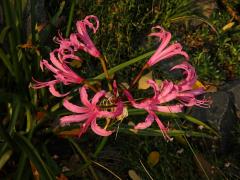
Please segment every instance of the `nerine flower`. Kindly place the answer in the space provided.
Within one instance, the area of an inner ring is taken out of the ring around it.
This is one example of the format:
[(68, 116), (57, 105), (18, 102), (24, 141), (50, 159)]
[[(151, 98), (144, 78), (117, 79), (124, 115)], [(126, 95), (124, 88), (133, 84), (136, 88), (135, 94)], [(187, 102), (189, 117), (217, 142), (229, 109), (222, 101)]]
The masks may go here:
[(148, 112), (148, 116), (146, 117), (145, 122), (138, 123), (134, 128), (137, 129), (144, 129), (149, 127), (154, 121), (154, 119), (157, 123), (165, 139), (170, 140), (170, 138), (167, 133), (168, 129), (164, 125), (158, 117), (155, 112), (160, 112), (177, 113), (182, 111), (183, 104), (167, 105), (163, 105), (163, 104), (171, 101), (177, 97), (178, 90), (177, 92), (177, 90), (174, 86), (172, 82), (166, 81), (163, 82), (160, 87), (158, 86), (156, 82), (152, 80), (147, 80), (150, 85), (154, 90), (154, 95), (152, 98), (148, 98), (144, 100), (139, 103), (136, 102), (130, 93), (126, 90), (124, 92), (128, 99), (131, 103), (132, 106), (138, 109), (143, 109), (147, 111)]
[[(35, 83), (32, 87), (35, 89), (39, 89), (45, 87), (49, 87), (49, 92), (50, 90), (51, 94), (57, 97), (60, 97), (65, 96), (69, 94), (69, 92), (62, 94), (57, 91), (55, 87), (55, 85), (59, 83), (63, 83), (64, 85), (77, 84), (81, 84), (84, 80), (84, 79), (75, 73), (72, 69), (68, 67), (65, 61), (68, 58), (74, 58), (77, 60), (79, 60), (77, 56), (62, 56), (59, 54), (57, 49), (50, 53), (50, 57), (51, 65), (47, 60), (43, 60), (40, 62), (40, 66), (43, 71), (44, 69), (44, 67), (49, 70), (54, 74), (54, 80), (52, 80), (45, 82), (41, 82), (34, 79)], [(57, 53), (57, 58), (56, 56)]]
[[(93, 33), (96, 33), (98, 29), (99, 25), (99, 21), (97, 17), (93, 15), (88, 15), (90, 16), (86, 16), (84, 20), (78, 21), (76, 22), (77, 32), (75, 33), (71, 33), (69, 39), (65, 38), (64, 39), (60, 33), (58, 38), (57, 36), (55, 39), (55, 41), (60, 45), (59, 50), (61, 54), (71, 54), (76, 51), (82, 50), (97, 58), (101, 56), (101, 54), (98, 50), (89, 36), (87, 29), (88, 28), (93, 30)], [(89, 21), (91, 20), (95, 22), (93, 23), (96, 23), (96, 25)]]
[(204, 89), (202, 88), (193, 89), (193, 87), (197, 80), (197, 77), (196, 72), (193, 66), (186, 62), (184, 62), (180, 64), (173, 67), (171, 70), (179, 69), (183, 69), (184, 71), (184, 73), (182, 74), (186, 75), (186, 78), (181, 81), (176, 85), (175, 85), (179, 92), (178, 93), (177, 99), (185, 106), (192, 106), (209, 107), (209, 100), (205, 99), (200, 100), (196, 99), (196, 95), (197, 96), (204, 93)]
[[(86, 16), (84, 20), (78, 21), (77, 21), (76, 25), (78, 33), (72, 33), (70, 36), (70, 40), (72, 44), (76, 50), (83, 50), (93, 56), (98, 58), (99, 57), (101, 56), (100, 52), (98, 50), (95, 46), (90, 37), (87, 31), (87, 27), (93, 30), (93, 33), (97, 33), (96, 32), (99, 26), (99, 21), (97, 17), (92, 15), (88, 16)], [(96, 23), (96, 27), (91, 21), (90, 23), (91, 18)]]
[(92, 99), (91, 102), (88, 100), (88, 95), (85, 87), (84, 86), (80, 89), (79, 90), (81, 102), (85, 106), (81, 107), (74, 104), (73, 104), (66, 99), (64, 101), (63, 106), (70, 111), (75, 113), (77, 114), (62, 117), (59, 122), (63, 125), (71, 123), (75, 123), (84, 122), (80, 131), (79, 136), (80, 136), (84, 133), (85, 133), (89, 126), (91, 125), (91, 129), (97, 134), (103, 136), (108, 136), (112, 134), (112, 131), (109, 131), (104, 129), (97, 125), (97, 119), (100, 118), (114, 118), (118, 116), (122, 113), (123, 109), (123, 104), (120, 102), (117, 103), (117, 108), (116, 106), (115, 111), (111, 112), (102, 110), (101, 109), (97, 104), (99, 102), (100, 98), (105, 97), (105, 91), (101, 91), (96, 93)]
[(163, 60), (171, 57), (177, 55), (181, 55), (185, 57), (188, 61), (189, 57), (188, 55), (184, 50), (183, 52), (181, 44), (177, 43), (172, 44), (167, 47), (171, 39), (171, 33), (166, 31), (160, 26), (153, 27), (153, 29), (156, 29), (160, 31), (149, 34), (149, 36), (154, 36), (158, 37), (161, 41), (161, 43), (157, 50), (156, 51), (151, 57), (146, 64), (150, 67)]

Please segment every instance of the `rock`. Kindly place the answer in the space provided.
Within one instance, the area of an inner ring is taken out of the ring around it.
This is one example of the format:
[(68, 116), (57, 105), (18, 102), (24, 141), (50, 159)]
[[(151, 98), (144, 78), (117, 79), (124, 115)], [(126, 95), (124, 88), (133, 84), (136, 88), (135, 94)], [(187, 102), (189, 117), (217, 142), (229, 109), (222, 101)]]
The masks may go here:
[(232, 94), (234, 99), (234, 103), (236, 111), (236, 113), (239, 119), (240, 117), (240, 80), (236, 80), (232, 81), (226, 84), (222, 87), (220, 89), (224, 91), (226, 91)]
[(210, 124), (218, 130), (220, 131), (221, 135), (221, 152), (223, 153), (227, 153), (231, 149), (232, 141), (231, 143), (232, 137), (232, 131), (233, 131), (238, 118), (235, 111), (234, 102), (234, 98), (232, 94), (228, 92), (222, 91), (217, 91), (219, 92), (211, 93), (206, 93), (205, 96), (211, 98), (212, 102), (211, 107), (207, 108), (193, 107), (191, 113), (190, 111), (190, 115), (206, 123)]

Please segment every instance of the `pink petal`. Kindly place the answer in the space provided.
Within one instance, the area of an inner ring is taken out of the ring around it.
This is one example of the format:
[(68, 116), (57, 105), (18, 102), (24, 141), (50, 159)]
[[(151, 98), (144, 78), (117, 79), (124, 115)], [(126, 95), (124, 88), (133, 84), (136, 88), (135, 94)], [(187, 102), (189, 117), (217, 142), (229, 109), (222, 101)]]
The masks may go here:
[(89, 111), (89, 109), (85, 107), (80, 107), (74, 104), (73, 104), (66, 99), (64, 99), (63, 106), (70, 111), (76, 113), (85, 113)]
[(168, 105), (164, 106), (157, 106), (153, 108), (155, 109), (152, 109), (159, 112), (174, 113), (182, 112), (183, 105), (179, 105), (181, 104), (177, 105), (172, 105), (166, 106)]
[(167, 133), (168, 132), (168, 128), (166, 128), (156, 114), (154, 113), (155, 120), (157, 123), (162, 133), (164, 138), (166, 139), (164, 140), (171, 141), (172, 140)]
[(92, 101), (92, 105), (96, 106), (96, 105), (99, 101), (99, 99), (103, 97), (104, 95), (105, 97), (105, 91), (102, 90), (102, 91), (96, 93), (93, 98)]
[(159, 87), (156, 82), (152, 80), (148, 80), (147, 82), (154, 90), (154, 97), (152, 98), (156, 98), (158, 96), (160, 88), (159, 90)]
[(36, 83), (31, 86), (33, 89), (38, 89), (52, 85), (54, 85), (60, 82), (58, 80), (54, 80), (45, 82), (42, 82), (38, 81), (32, 77), (32, 80)]
[(96, 118), (92, 120), (91, 124), (91, 128), (97, 135), (104, 136), (108, 136), (112, 134), (113, 132), (112, 131), (108, 131), (104, 129), (97, 125), (96, 120)]
[(49, 88), (50, 93), (54, 96), (57, 97), (62, 97), (66, 96), (71, 92), (68, 92), (64, 94), (59, 93), (55, 88), (54, 85), (50, 85)]
[(119, 100), (117, 103), (117, 106), (115, 111), (114, 112), (114, 117), (116, 117), (122, 114), (123, 112), (124, 105), (122, 101)]
[(154, 116), (150, 114), (146, 117), (145, 122), (138, 123), (134, 128), (135, 129), (145, 129), (151, 126), (154, 120)]
[(74, 123), (82, 122), (82, 121), (87, 119), (89, 116), (89, 114), (80, 114), (78, 115), (73, 115), (65, 116), (60, 118), (60, 124), (65, 125), (65, 124)]
[(85, 106), (90, 107), (92, 106), (88, 99), (88, 95), (86, 91), (86, 89), (84, 86), (80, 89), (79, 90), (81, 101)]

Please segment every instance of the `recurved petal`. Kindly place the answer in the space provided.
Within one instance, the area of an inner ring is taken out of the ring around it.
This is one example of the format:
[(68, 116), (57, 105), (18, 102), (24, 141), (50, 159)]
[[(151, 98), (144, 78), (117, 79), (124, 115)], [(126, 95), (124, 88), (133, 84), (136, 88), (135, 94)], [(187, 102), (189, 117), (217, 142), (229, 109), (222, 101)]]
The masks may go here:
[(101, 91), (96, 93), (93, 98), (92, 101), (92, 103), (95, 107), (96, 105), (99, 101), (100, 98), (104, 96), (105, 96), (105, 91), (103, 90)]
[(68, 101), (68, 99), (64, 99), (63, 106), (70, 111), (76, 113), (85, 113), (89, 111), (89, 109), (85, 107), (81, 107), (71, 103), (71, 102)]
[(65, 116), (60, 118), (60, 124), (63, 125), (71, 123), (77, 123), (87, 119), (89, 116), (90, 115), (86, 113), (86, 114), (73, 115)]
[(157, 106), (152, 109), (159, 112), (174, 113), (182, 112), (183, 105), (179, 104), (175, 105)]
[(71, 92), (69, 92), (62, 94), (60, 93), (56, 90), (54, 85), (49, 85), (49, 90), (52, 95), (56, 97), (62, 97), (66, 96)]
[(134, 128), (135, 129), (145, 129), (151, 126), (154, 120), (154, 116), (150, 114), (146, 117), (145, 122), (138, 123)]
[(97, 126), (96, 119), (97, 118), (94, 118), (91, 123), (91, 129), (97, 134), (101, 136), (108, 136), (112, 134), (112, 131), (108, 131), (102, 128), (98, 125)]
[(88, 99), (88, 95), (86, 91), (86, 89), (83, 85), (83, 87), (79, 89), (80, 97), (81, 101), (85, 106), (90, 107), (91, 107), (91, 104)]

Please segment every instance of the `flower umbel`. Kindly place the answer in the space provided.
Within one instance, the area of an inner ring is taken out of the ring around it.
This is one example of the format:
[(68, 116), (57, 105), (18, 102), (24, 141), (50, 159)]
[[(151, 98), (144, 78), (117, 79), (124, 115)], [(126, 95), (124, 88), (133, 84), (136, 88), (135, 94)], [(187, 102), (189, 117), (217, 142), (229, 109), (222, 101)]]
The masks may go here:
[(75, 123), (84, 122), (81, 128), (79, 135), (80, 136), (84, 133), (85, 133), (89, 126), (91, 125), (91, 129), (97, 134), (101, 136), (108, 136), (112, 134), (112, 131), (109, 131), (104, 129), (97, 125), (97, 118), (114, 118), (122, 114), (123, 106), (119, 103), (116, 108), (115, 111), (111, 112), (106, 111), (102, 110), (101, 109), (97, 104), (99, 102), (100, 98), (102, 98), (106, 95), (105, 91), (100, 91), (95, 94), (91, 102), (88, 99), (88, 95), (85, 87), (83, 86), (80, 90), (79, 88), (80, 97), (81, 101), (84, 106), (85, 107), (80, 107), (76, 105), (73, 104), (66, 99), (64, 101), (63, 106), (71, 112), (78, 113), (73, 115), (65, 116), (60, 119), (60, 123), (63, 125), (71, 123)]
[(166, 31), (160, 26), (153, 27), (153, 29), (156, 29), (160, 31), (149, 34), (149, 36), (154, 36), (158, 37), (161, 41), (161, 43), (157, 50), (156, 51), (148, 61), (147, 64), (150, 67), (163, 60), (174, 56), (176, 55), (180, 55), (184, 56), (188, 61), (189, 57), (188, 55), (184, 50), (183, 52), (182, 47), (180, 43), (176, 43), (172, 44), (167, 47), (167, 46), (171, 39), (171, 33)]
[(167, 135), (168, 128), (166, 128), (158, 117), (155, 112), (160, 112), (177, 113), (182, 111), (183, 104), (167, 105), (163, 105), (161, 104), (169, 102), (177, 97), (177, 90), (174, 86), (172, 82), (166, 81), (163, 82), (160, 88), (159, 87), (156, 82), (152, 80), (147, 80), (150, 85), (154, 90), (154, 95), (152, 98), (148, 98), (144, 100), (139, 103), (136, 102), (130, 93), (126, 90), (124, 92), (128, 99), (131, 103), (132, 106), (138, 109), (143, 109), (147, 111), (148, 112), (148, 116), (146, 117), (145, 122), (138, 123), (134, 128), (137, 129), (144, 129), (148, 128), (152, 124), (154, 120), (156, 121), (163, 135), (166, 140), (170, 140), (171, 138)]
[[(62, 94), (57, 91), (55, 87), (55, 85), (59, 83), (63, 83), (64, 85), (77, 84), (81, 84), (84, 80), (83, 78), (78, 75), (70, 68), (69, 68), (65, 62), (66, 58), (66, 56), (61, 57), (61, 55), (59, 54), (57, 49), (50, 53), (50, 57), (51, 65), (47, 60), (43, 60), (40, 62), (40, 66), (43, 71), (44, 69), (44, 67), (51, 71), (54, 75), (55, 79), (50, 81), (45, 82), (41, 82), (34, 79), (35, 83), (32, 87), (35, 89), (39, 89), (45, 87), (49, 87), (49, 90), (54, 96), (59, 97), (65, 96), (69, 94), (69, 92)], [(76, 55), (75, 59), (78, 60), (79, 60)], [(57, 55), (59, 57), (56, 57), (56, 53)]]

